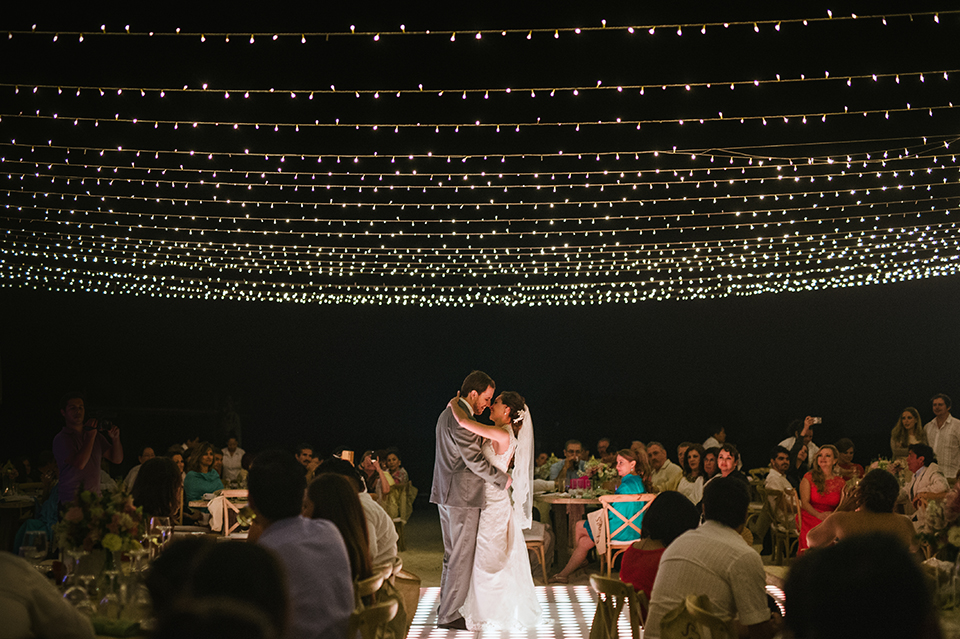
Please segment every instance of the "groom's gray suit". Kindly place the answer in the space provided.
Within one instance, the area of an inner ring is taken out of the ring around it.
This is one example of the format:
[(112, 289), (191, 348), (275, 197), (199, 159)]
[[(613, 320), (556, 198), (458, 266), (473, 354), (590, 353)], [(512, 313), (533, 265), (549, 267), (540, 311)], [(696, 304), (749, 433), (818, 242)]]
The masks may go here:
[[(483, 456), (481, 450), (482, 438), (460, 426), (453, 414), (452, 408), (448, 406), (439, 417), (436, 429), (436, 448), (435, 465), (430, 502), (438, 504), (443, 535), (444, 551), (438, 624), (447, 624), (461, 617), (458, 609), (463, 605), (471, 580), (480, 512), (484, 505), (484, 483), (489, 482), (501, 489), (506, 489), (509, 476), (491, 465)], [(461, 398), (460, 405), (469, 415), (473, 412)]]

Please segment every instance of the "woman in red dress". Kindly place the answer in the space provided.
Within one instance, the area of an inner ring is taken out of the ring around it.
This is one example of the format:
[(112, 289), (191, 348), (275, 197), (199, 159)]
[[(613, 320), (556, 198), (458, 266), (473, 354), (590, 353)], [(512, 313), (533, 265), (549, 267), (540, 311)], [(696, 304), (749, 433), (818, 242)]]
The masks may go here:
[(838, 507), (842, 498), (845, 481), (834, 471), (840, 456), (834, 445), (825, 445), (819, 450), (814, 468), (804, 476), (800, 484), (801, 516), (801, 525), (799, 543), (799, 552), (803, 552), (807, 547), (806, 533), (816, 526)]

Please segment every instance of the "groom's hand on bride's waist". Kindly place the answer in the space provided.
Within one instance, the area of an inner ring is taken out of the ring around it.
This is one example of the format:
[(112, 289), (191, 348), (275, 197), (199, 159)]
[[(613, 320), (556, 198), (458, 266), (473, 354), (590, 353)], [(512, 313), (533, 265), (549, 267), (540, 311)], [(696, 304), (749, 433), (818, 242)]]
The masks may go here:
[(512, 476), (508, 475), (508, 479), (506, 485), (505, 484), (504, 490), (508, 490), (510, 487), (513, 481)]

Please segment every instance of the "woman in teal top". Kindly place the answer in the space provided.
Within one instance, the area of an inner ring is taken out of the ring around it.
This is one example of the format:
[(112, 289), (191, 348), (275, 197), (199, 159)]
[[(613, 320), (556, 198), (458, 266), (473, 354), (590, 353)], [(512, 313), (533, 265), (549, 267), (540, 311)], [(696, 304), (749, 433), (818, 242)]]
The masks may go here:
[(187, 472), (183, 484), (186, 502), (201, 500), (204, 494), (213, 492), (224, 488), (222, 481), (216, 470), (212, 468), (214, 461), (214, 446), (208, 442), (202, 442), (193, 452), (186, 466)]
[[(620, 486), (616, 490), (616, 494), (644, 494), (648, 491), (643, 479), (650, 476), (650, 468), (645, 452), (625, 449), (618, 451), (616, 469), (621, 478)], [(576, 529), (577, 542), (571, 557), (566, 566), (551, 579), (551, 583), (567, 583), (570, 575), (585, 563), (587, 554), (595, 545), (592, 532), (586, 521), (579, 523)], [(642, 508), (643, 502), (628, 502), (615, 504), (616, 510), (625, 516), (628, 520)], [(639, 539), (639, 534), (632, 528), (628, 526), (616, 534), (613, 539), (617, 541), (627, 541)], [(622, 520), (614, 514), (609, 514), (610, 530), (616, 530), (622, 524)], [(641, 515), (634, 521), (640, 529), (643, 516)]]

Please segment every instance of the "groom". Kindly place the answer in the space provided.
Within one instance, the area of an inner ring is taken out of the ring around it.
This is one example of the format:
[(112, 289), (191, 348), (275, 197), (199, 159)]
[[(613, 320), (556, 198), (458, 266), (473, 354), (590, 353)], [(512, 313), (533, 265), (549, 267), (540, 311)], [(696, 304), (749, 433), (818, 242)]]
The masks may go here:
[[(474, 560), (480, 512), (484, 505), (484, 481), (489, 482), (505, 491), (511, 483), (511, 477), (490, 464), (481, 453), (482, 438), (460, 427), (449, 405), (441, 414), (437, 422), (435, 466), (430, 502), (438, 505), (443, 537), (444, 551), (438, 624), (441, 628), (466, 629), (466, 624), (459, 611), (465, 600), (470, 584)], [(478, 416), (491, 405), (496, 383), (482, 371), (473, 371), (465, 378), (460, 391), (460, 406), (471, 415)]]

